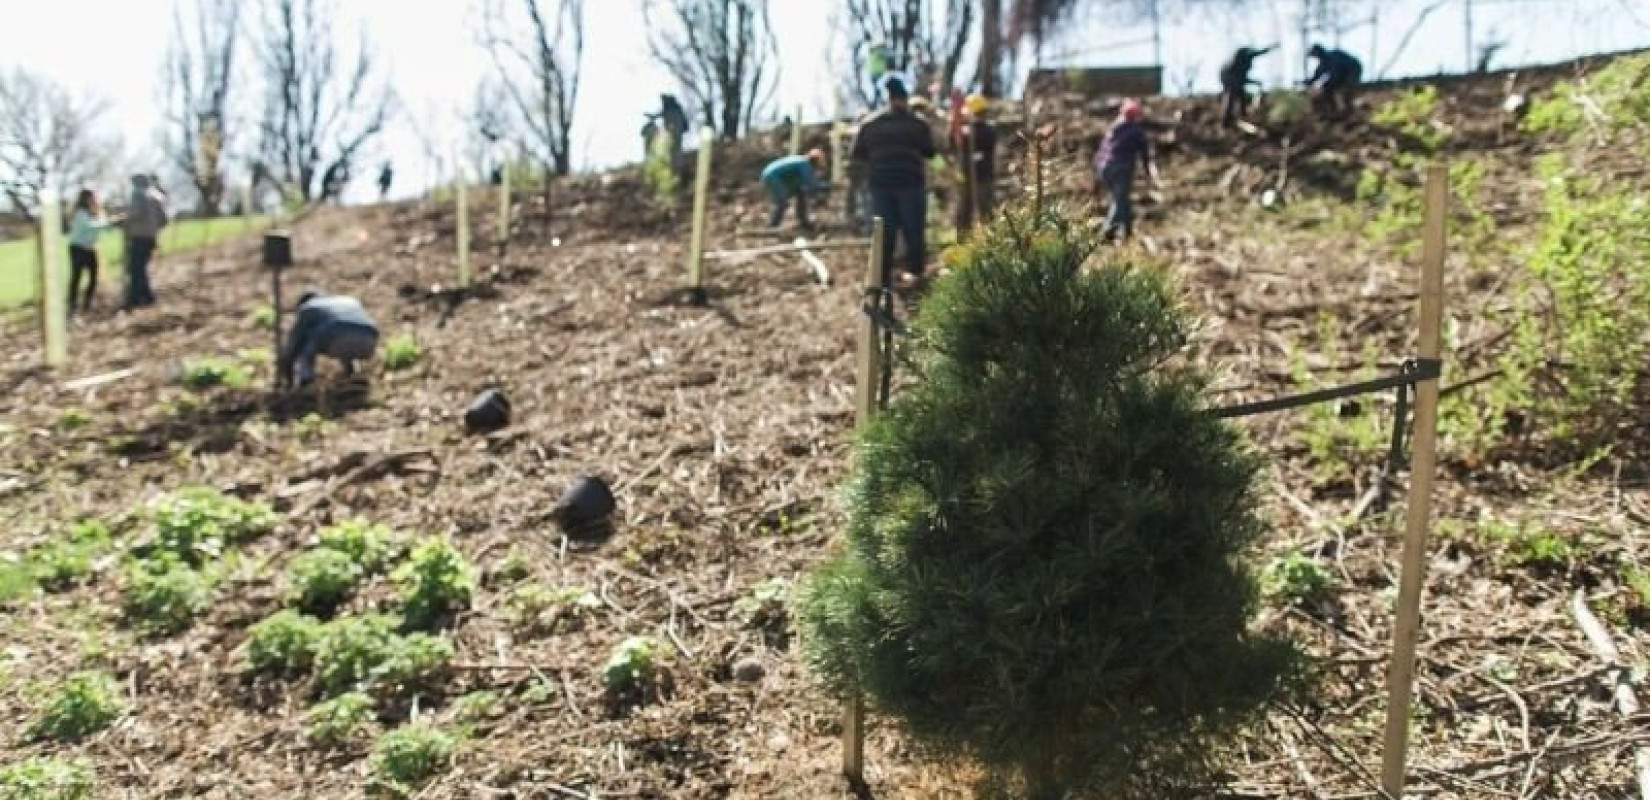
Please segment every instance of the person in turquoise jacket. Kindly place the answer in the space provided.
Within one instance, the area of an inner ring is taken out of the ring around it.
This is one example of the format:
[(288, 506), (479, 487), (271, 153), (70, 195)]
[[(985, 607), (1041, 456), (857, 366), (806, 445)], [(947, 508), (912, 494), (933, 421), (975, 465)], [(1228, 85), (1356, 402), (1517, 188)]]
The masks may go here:
[(787, 206), (794, 197), (798, 221), (804, 229), (812, 226), (808, 213), (808, 196), (823, 189), (817, 174), (824, 167), (825, 155), (821, 149), (813, 149), (806, 155), (789, 156), (777, 159), (767, 165), (761, 175), (761, 182), (773, 203), (767, 226), (771, 229), (780, 227)]

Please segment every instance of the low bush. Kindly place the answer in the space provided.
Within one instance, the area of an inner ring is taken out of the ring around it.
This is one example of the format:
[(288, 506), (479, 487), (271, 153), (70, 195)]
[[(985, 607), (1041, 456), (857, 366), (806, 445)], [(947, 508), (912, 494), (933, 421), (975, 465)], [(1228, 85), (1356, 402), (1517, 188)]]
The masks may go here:
[(398, 371), (410, 368), (420, 360), (422, 355), (422, 348), (414, 337), (409, 334), (399, 334), (388, 338), (384, 350), (384, 367), (390, 371)]
[(69, 742), (76, 741), (106, 728), (125, 713), (125, 706), (120, 697), (118, 685), (111, 676), (99, 672), (87, 672), (71, 676), (53, 695), (29, 727), (28, 732), (31, 738)]
[(288, 570), (289, 600), (309, 613), (329, 614), (348, 598), (365, 576), (365, 571), (359, 561), (348, 553), (323, 547), (302, 553), (294, 558)]
[(290, 609), (277, 612), (249, 628), (247, 658), (252, 670), (299, 675), (312, 667), (325, 627), (319, 620)]
[(425, 722), (413, 722), (385, 733), (374, 746), (371, 762), (373, 788), (386, 793), (399, 796), (409, 795), (421, 787), (431, 778), (448, 768), (456, 750), (456, 742), (453, 737)]
[(127, 620), (151, 635), (168, 635), (177, 633), (189, 627), (195, 618), (206, 610), (211, 600), (214, 580), (205, 573), (171, 557), (136, 562), (129, 568), (123, 604), (123, 610)]
[(0, 767), (0, 800), (94, 800), (96, 786), (94, 773), (91, 767), (82, 762), (49, 757), (31, 757)]
[(360, 692), (347, 692), (313, 705), (305, 712), (306, 736), (310, 741), (323, 746), (335, 746), (352, 740), (364, 733), (371, 724), (375, 715), (375, 701), (370, 695)]
[(318, 547), (346, 554), (359, 565), (366, 574), (375, 574), (385, 568), (394, 554), (393, 533), (386, 527), (359, 520), (350, 520), (322, 529), (319, 534)]
[(189, 564), (197, 565), (221, 556), (226, 546), (245, 541), (273, 529), (277, 519), (273, 511), (265, 504), (240, 500), (205, 487), (188, 487), (156, 499), (149, 508), (154, 530), (152, 550), (171, 554)]
[(592, 592), (581, 587), (568, 587), (552, 588), (539, 584), (531, 583), (517, 586), (511, 592), (506, 602), (507, 613), (511, 622), (517, 627), (531, 632), (548, 631), (563, 622), (577, 622), (586, 614), (602, 605), (600, 599)]
[(407, 559), (395, 572), (394, 579), (399, 586), (403, 613), (407, 626), (414, 629), (429, 629), (449, 614), (467, 607), (474, 587), (473, 570), (453, 544), (445, 538), (431, 537), (416, 546)]
[(445, 669), (453, 654), (452, 646), (444, 639), (424, 634), (401, 635), (397, 633), (397, 620), (385, 615), (364, 615), (337, 619), (325, 626), (316, 649), (315, 668), (318, 684), (324, 694), (331, 695), (357, 690), (416, 688), (427, 684)]
[(604, 683), (609, 693), (615, 695), (629, 694), (643, 689), (652, 682), (655, 672), (657, 656), (660, 650), (660, 643), (652, 637), (634, 636), (624, 640), (613, 649), (603, 669)]
[(184, 365), (180, 380), (183, 385), (191, 389), (199, 390), (221, 386), (233, 389), (241, 389), (249, 387), (252, 382), (252, 375), (244, 366), (233, 360), (218, 358), (202, 358), (188, 360)]
[(1270, 562), (1262, 569), (1260, 581), (1263, 591), (1267, 596), (1292, 601), (1303, 601), (1319, 596), (1334, 584), (1333, 576), (1317, 561), (1298, 552), (1292, 552)]

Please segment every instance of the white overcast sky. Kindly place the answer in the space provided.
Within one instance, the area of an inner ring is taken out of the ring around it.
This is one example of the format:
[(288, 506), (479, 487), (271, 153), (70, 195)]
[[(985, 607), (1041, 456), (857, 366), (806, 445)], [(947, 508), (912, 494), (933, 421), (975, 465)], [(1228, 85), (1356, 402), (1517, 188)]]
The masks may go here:
[[(137, 171), (159, 166), (156, 138), (161, 65), (175, 3), (195, 0), (0, 0), (0, 66), (24, 65), (80, 89), (100, 93), (111, 102), (110, 122), (120, 127)], [(340, 0), (344, 42), (364, 27), (392, 75), (402, 108), (380, 150), (397, 164), (399, 194), (418, 189), (432, 170), (414, 127), (440, 138), (456, 139), (462, 114), (490, 63), (474, 43), (477, 0)], [(637, 135), (643, 111), (652, 108), (669, 81), (649, 60), (639, 0), (587, 0), (588, 26), (584, 84), (577, 113), (574, 155), (577, 168), (601, 167), (632, 159), (640, 149)], [(1477, 41), (1506, 40), (1498, 65), (1553, 61), (1585, 53), (1650, 46), (1650, 0), (1475, 0), (1473, 23)], [(1238, 44), (1284, 43), (1285, 53), (1265, 59), (1256, 76), (1274, 84), (1299, 77), (1298, 0), (1258, 0), (1249, 14), (1190, 20), (1165, 19), (1163, 53), (1168, 84), (1210, 91), (1220, 59)], [(778, 97), (785, 113), (801, 103), (810, 119), (821, 117), (831, 106), (832, 81), (827, 64), (830, 0), (770, 0), (783, 70)], [(1074, 24), (1065, 39), (1047, 47), (1051, 60), (1097, 65), (1151, 63), (1150, 29), (1124, 29), (1101, 17)], [(1464, 0), (1447, 0), (1427, 21), (1393, 65), (1393, 75), (1457, 71), (1465, 64)], [(1362, 56), (1370, 73), (1386, 65), (1419, 12), (1437, 0), (1349, 1), (1366, 18), (1370, 7), (1380, 6), (1379, 28), (1364, 26), (1346, 32), (1341, 44)], [(247, 80), (247, 92), (258, 92), (257, 83)]]

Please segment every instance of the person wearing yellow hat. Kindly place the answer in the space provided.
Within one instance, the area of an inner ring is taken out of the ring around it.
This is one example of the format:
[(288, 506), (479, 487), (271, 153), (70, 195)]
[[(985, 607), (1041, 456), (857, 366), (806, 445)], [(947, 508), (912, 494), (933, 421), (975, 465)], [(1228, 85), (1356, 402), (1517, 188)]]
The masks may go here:
[(996, 127), (988, 120), (989, 102), (982, 94), (972, 94), (963, 103), (969, 121), (964, 130), (958, 159), (971, 165), (965, 175), (967, 189), (956, 208), (955, 225), (959, 233), (971, 228), (977, 216), (980, 221), (989, 221), (995, 213), (995, 159), (998, 137)]
[(805, 155), (787, 156), (771, 161), (761, 173), (761, 182), (773, 203), (768, 222), (768, 228), (778, 228), (783, 219), (786, 208), (794, 197), (799, 224), (804, 228), (811, 228), (812, 224), (809, 218), (807, 199), (809, 195), (818, 193), (823, 187), (817, 175), (825, 167), (826, 157), (822, 150), (814, 148)]

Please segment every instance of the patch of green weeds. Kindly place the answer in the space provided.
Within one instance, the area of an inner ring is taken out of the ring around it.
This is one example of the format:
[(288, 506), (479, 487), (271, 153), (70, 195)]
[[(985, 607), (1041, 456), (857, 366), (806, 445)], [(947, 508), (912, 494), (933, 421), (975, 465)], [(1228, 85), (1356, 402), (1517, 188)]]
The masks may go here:
[(372, 524), (362, 520), (350, 520), (321, 529), (318, 538), (318, 547), (342, 553), (356, 561), (367, 574), (376, 574), (385, 568), (394, 555), (394, 535), (387, 527)]
[(123, 715), (127, 709), (120, 698), (118, 684), (111, 676), (100, 672), (86, 672), (71, 676), (58, 689), (28, 728), (29, 737), (36, 740), (76, 741), (103, 730)]
[(408, 796), (415, 792), (432, 778), (449, 767), (455, 753), (457, 744), (454, 737), (425, 722), (413, 722), (385, 733), (374, 746), (371, 762), (371, 780), (369, 788), (394, 796)]
[(745, 625), (752, 627), (761, 627), (785, 620), (788, 616), (787, 609), (792, 590), (792, 582), (782, 577), (774, 577), (753, 586), (749, 592), (734, 603), (732, 610), (735, 618)]
[(1291, 552), (1269, 562), (1262, 570), (1260, 577), (1262, 591), (1267, 596), (1293, 602), (1309, 600), (1320, 596), (1334, 585), (1334, 577), (1317, 560), (1306, 556), (1299, 552)]
[(361, 692), (347, 692), (311, 706), (304, 714), (306, 736), (310, 741), (323, 746), (336, 746), (353, 740), (367, 731), (375, 717), (375, 700), (368, 694)]
[(254, 308), (248, 315), (247, 320), (249, 325), (255, 328), (263, 330), (273, 330), (276, 319), (275, 309), (270, 304), (263, 304)]
[(526, 580), (532, 574), (531, 563), (526, 553), (513, 546), (494, 573), (494, 577), (499, 581), (512, 584)]
[(457, 699), (454, 704), (454, 714), (459, 721), (468, 725), (481, 722), (498, 717), (504, 711), (502, 699), (497, 692), (484, 690), (468, 693)]
[(70, 408), (60, 412), (54, 424), (59, 431), (70, 432), (81, 429), (89, 425), (92, 420), (88, 412), (79, 408)]
[(221, 557), (226, 545), (243, 542), (272, 529), (277, 521), (275, 514), (267, 505), (237, 499), (205, 487), (188, 487), (157, 499), (150, 508), (154, 531), (153, 551), (164, 554), (168, 553), (193, 566)]
[(517, 585), (511, 592), (506, 602), (507, 614), (513, 626), (529, 632), (543, 632), (552, 630), (563, 622), (575, 627), (590, 612), (601, 607), (601, 600), (592, 592), (581, 587), (565, 587), (553, 588), (535, 583)]
[(96, 786), (95, 774), (90, 766), (83, 762), (50, 757), (32, 757), (0, 767), (0, 800), (93, 800)]
[(147, 634), (159, 636), (175, 634), (189, 627), (197, 616), (208, 608), (215, 583), (214, 577), (171, 556), (136, 562), (129, 568), (122, 610), (128, 620)]
[(611, 695), (621, 695), (633, 693), (644, 688), (652, 681), (655, 674), (656, 663), (661, 647), (657, 639), (645, 636), (633, 636), (624, 640), (614, 648), (603, 670), (604, 684)]
[(422, 356), (422, 348), (415, 338), (409, 334), (398, 334), (389, 338), (385, 344), (384, 355), (384, 367), (390, 371), (398, 371), (408, 369), (418, 363)]
[(385, 615), (365, 615), (337, 619), (326, 625), (317, 648), (315, 666), (318, 683), (325, 694), (332, 695), (347, 691), (375, 688), (413, 688), (425, 685), (445, 670), (453, 655), (452, 645), (443, 638), (419, 633), (404, 635), (397, 633), (397, 620)]
[(347, 599), (366, 575), (362, 565), (348, 553), (323, 547), (301, 553), (293, 559), (288, 571), (289, 601), (306, 611), (319, 614), (329, 614)]
[(1570, 538), (1552, 529), (1523, 522), (1507, 522), (1487, 517), (1480, 522), (1479, 533), (1484, 542), (1500, 547), (1497, 561), (1500, 565), (1541, 570), (1562, 570), (1567, 568), (1578, 555), (1578, 547)]
[(228, 359), (209, 357), (189, 360), (185, 362), (179, 381), (186, 387), (197, 391), (221, 386), (233, 389), (243, 389), (252, 385), (252, 373), (238, 362)]
[(403, 615), (408, 626), (415, 629), (429, 629), (451, 613), (467, 607), (474, 587), (473, 570), (453, 544), (444, 538), (430, 537), (415, 547), (405, 563), (396, 570), (394, 578), (400, 589)]
[(312, 668), (325, 628), (321, 621), (291, 609), (284, 609), (251, 626), (246, 653), (249, 666), (256, 671), (292, 675), (301, 674)]

